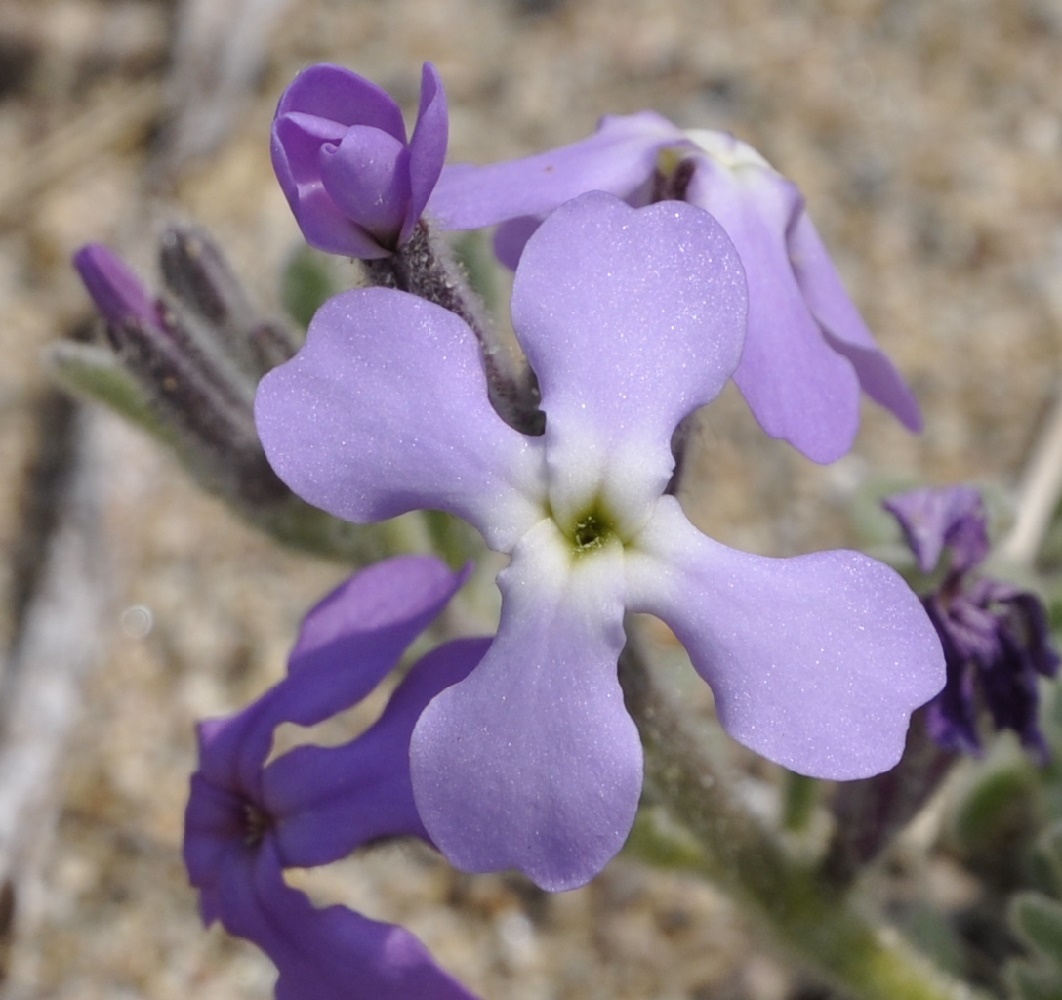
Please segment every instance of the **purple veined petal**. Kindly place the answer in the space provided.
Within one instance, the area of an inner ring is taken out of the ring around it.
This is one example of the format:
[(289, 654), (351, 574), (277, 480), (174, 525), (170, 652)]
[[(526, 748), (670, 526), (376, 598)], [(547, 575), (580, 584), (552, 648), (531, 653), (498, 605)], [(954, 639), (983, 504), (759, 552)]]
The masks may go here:
[(742, 170), (739, 177), (701, 156), (687, 189), (687, 200), (711, 212), (730, 236), (744, 265), (749, 291), (748, 327), (744, 352), (734, 377), (761, 427), (768, 435), (785, 439), (812, 460), (824, 463), (835, 461), (850, 449), (859, 425), (859, 385), (851, 363), (831, 348), (808, 308), (794, 274), (786, 242), (786, 232), (796, 213), (802, 210), (802, 199), (794, 186), (778, 175), (762, 170)]
[(622, 846), (635, 816), (642, 779), (642, 755), (637, 731), (626, 710), (617, 678), (617, 659), (623, 644), (623, 553), (618, 545), (575, 558), (551, 521), (540, 522), (514, 550), (511, 565), (498, 576), (503, 599), (499, 632), (487, 655), (467, 679), (439, 694), (422, 714), (413, 735), (410, 754), (415, 800), (433, 841), (455, 866), (465, 871), (491, 871), (514, 867), (524, 872), (541, 887), (552, 892), (577, 887), (592, 878)]
[(989, 546), (985, 514), (980, 493), (971, 487), (961, 485), (947, 488), (922, 488), (887, 497), (882, 503), (883, 508), (896, 518), (922, 572), (929, 573), (935, 568), (945, 547), (952, 548), (952, 569), (963, 572), (981, 563), (988, 556)]
[(279, 972), (275, 992), (276, 1000), (408, 1000), (413, 996), (436, 1000), (475, 1000), (473, 995), (435, 964), (422, 942), (402, 927), (373, 921), (342, 906), (315, 907), (305, 894), (286, 885), (273, 844), (266, 840), (251, 861), (225, 870), (219, 889), (224, 927), (231, 933), (252, 941), (267, 954)]
[(821, 326), (831, 346), (851, 362), (864, 392), (894, 415), (909, 430), (916, 433), (922, 430), (921, 412), (916, 398), (888, 357), (882, 352), (847, 293), (829, 254), (808, 215), (802, 212), (789, 234), (789, 249), (797, 279), (809, 308)]
[(301, 746), (281, 756), (268, 766), (262, 779), (262, 793), (273, 821), (273, 830), (286, 867), (308, 867), (331, 863), (378, 838), (408, 835), (429, 839), (414, 803), (409, 771), (409, 747), (412, 730), (428, 702), (442, 690), (467, 677), (489, 647), (490, 639), (464, 639), (435, 648), (421, 659), (397, 688), (379, 720), (363, 734), (341, 747)]
[(439, 509), (459, 515), (477, 526), (493, 549), (505, 551), (543, 514), (541, 438), (524, 437), (504, 423), (490, 406), (478, 346), (466, 324), (454, 314), (414, 296), (387, 289), (371, 288), (349, 291), (327, 301), (312, 320), (305, 345), (292, 360), (270, 371), (260, 383), (256, 400), (256, 422), (268, 458), (276, 473), (303, 499), (339, 517), (358, 522), (382, 520), (416, 509)]
[(662, 493), (674, 468), (670, 444), (674, 428), (685, 415), (714, 398), (730, 378), (741, 355), (748, 298), (741, 263), (725, 232), (706, 211), (676, 201), (635, 210), (611, 195), (592, 191), (558, 208), (528, 241), (513, 283), (512, 312), (515, 331), (539, 380), (547, 423), (546, 431), (553, 511), (561, 519), (579, 516), (601, 483), (608, 492), (601, 498), (623, 522), (641, 525), (653, 500)]
[(443, 168), (448, 142), (448, 110), (445, 92), (437, 72), (431, 63), (424, 63), (418, 117), (409, 145), (409, 171), (411, 195), (399, 242), (405, 241), (423, 214)]
[(820, 778), (847, 779), (870, 776), (894, 766), (902, 753), (911, 713), (941, 690), (946, 675), (940, 641), (919, 600), (895, 570), (849, 550), (828, 552), (787, 559), (772, 559), (736, 552), (702, 535), (687, 521), (674, 497), (661, 497), (657, 513), (633, 546), (643, 554), (628, 553), (629, 609), (656, 614), (674, 630), (698, 672), (712, 687), (721, 724), (733, 738), (784, 767)]
[(350, 126), (339, 146), (325, 145), (320, 150), (320, 175), (324, 188), (343, 214), (355, 224), (374, 236), (382, 246), (396, 247), (410, 198), (409, 155), (406, 145), (380, 129), (367, 126)]
[(333, 64), (322, 63), (310, 66), (298, 74), (282, 95), (275, 113), (275, 119), (291, 113), (301, 113), (332, 121), (344, 126), (365, 125), (382, 129), (404, 143), (406, 138), (405, 127), (400, 109), (390, 96), (379, 86), (347, 68)]
[(604, 116), (593, 135), (578, 142), (527, 158), (486, 166), (461, 165), (445, 166), (427, 207), (440, 226), (450, 229), (478, 229), (521, 216), (542, 216), (582, 193), (596, 189), (626, 198), (653, 176), (658, 152), (663, 146), (685, 141), (684, 133), (668, 120), (650, 110), (627, 116)]
[(289, 662), (289, 675), (246, 708), (227, 717), (205, 721), (198, 726), (200, 771), (214, 784), (239, 792), (252, 801), (261, 801), (261, 773), (272, 744), (275, 728), (284, 722), (310, 727), (362, 700), (397, 663), (402, 654), (463, 584), (468, 572), (454, 573), (432, 557), (404, 556), (375, 564), (354, 575), (309, 612)]

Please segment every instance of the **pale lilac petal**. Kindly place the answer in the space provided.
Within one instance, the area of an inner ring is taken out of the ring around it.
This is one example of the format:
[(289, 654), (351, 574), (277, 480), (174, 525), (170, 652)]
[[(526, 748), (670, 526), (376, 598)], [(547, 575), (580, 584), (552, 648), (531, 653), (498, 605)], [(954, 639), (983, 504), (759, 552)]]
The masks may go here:
[(423, 65), (420, 101), (418, 117), (409, 145), (409, 173), (411, 188), (411, 198), (399, 241), (405, 241), (424, 212), (442, 171), (448, 143), (448, 111), (445, 92), (437, 72), (430, 62)]
[(553, 892), (585, 884), (622, 847), (636, 812), (642, 777), (641, 749), (637, 732), (625, 708), (615, 666), (623, 643), (623, 554), (619, 546), (575, 558), (552, 522), (543, 521), (523, 540), (498, 580), (504, 597), (500, 625), (494, 644), (468, 679), (443, 692), (428, 705), (414, 731), (410, 754), (416, 802), (432, 839), (454, 865), (468, 871), (521, 870), (542, 887)]
[(360, 522), (386, 519), (415, 509), (438, 509), (456, 514), (478, 526), (491, 546), (503, 551), (543, 514), (538, 497), (542, 488), (541, 439), (526, 438), (505, 424), (491, 408), (475, 336), (459, 317), (422, 299), (392, 290), (374, 288), (351, 291), (332, 298), (314, 315), (305, 344), (296, 357), (267, 374), (258, 387), (255, 418), (268, 459), (279, 476), (303, 499), (343, 519)]
[(320, 161), (320, 173), (323, 186), (340, 210), (356, 225), (368, 231), (383, 245), (395, 245), (404, 220), (410, 196), (408, 163), (409, 155), (405, 144), (379, 129), (367, 126), (351, 126), (338, 146), (329, 144), (322, 147)]
[(849, 450), (859, 427), (859, 384), (850, 361), (840, 355), (826, 342), (794, 276), (785, 235), (790, 223), (802, 209), (802, 199), (794, 186), (778, 175), (750, 169), (735, 177), (729, 170), (715, 166), (707, 156), (702, 158), (691, 180), (686, 199), (712, 213), (731, 237), (745, 268), (749, 294), (748, 328), (743, 356), (734, 377), (760, 425), (767, 434), (785, 439), (814, 461), (834, 462)]
[(657, 615), (669, 625), (686, 648), (696, 669), (713, 688), (720, 722), (732, 737), (764, 756), (795, 771), (822, 778), (847, 779), (870, 776), (894, 766), (902, 753), (911, 712), (934, 696), (944, 684), (945, 671), (940, 642), (917, 597), (893, 569), (852, 551), (834, 551), (781, 560), (738, 553), (704, 536), (688, 523), (674, 498), (663, 497), (655, 517), (635, 544), (644, 555), (628, 555), (629, 608)]
[(389, 95), (375, 83), (344, 67), (333, 64), (321, 63), (308, 67), (298, 74), (282, 95), (275, 114), (277, 118), (290, 113), (302, 113), (348, 126), (356, 124), (373, 126), (385, 131), (404, 142), (406, 135), (401, 110)]
[(808, 215), (802, 212), (789, 234), (789, 249), (797, 279), (809, 307), (822, 328), (831, 346), (851, 361), (864, 392), (892, 413), (913, 433), (922, 430), (922, 418), (917, 400), (892, 363), (880, 349), (846, 291), (829, 254)]
[(490, 644), (490, 639), (464, 639), (438, 647), (419, 660), (393, 694), (384, 713), (371, 728), (340, 748), (304, 745), (286, 753), (270, 764), (262, 777), (262, 793), (273, 821), (272, 827), (286, 867), (306, 867), (326, 864), (344, 857), (362, 845), (386, 836), (409, 835), (429, 839), (414, 803), (409, 771), (409, 746), (412, 730), (428, 702), (444, 689), (464, 679), (481, 659)]
[(625, 116), (604, 116), (593, 136), (570, 145), (522, 159), (484, 166), (462, 164), (446, 166), (428, 204), (429, 212), (442, 227), (450, 229), (479, 229), (518, 217), (546, 215), (565, 202), (587, 191), (602, 190), (626, 199), (631, 197), (652, 178), (660, 148), (685, 140), (684, 133), (666, 119), (651, 111)]
[(649, 511), (639, 509), (663, 492), (674, 468), (670, 444), (674, 428), (684, 416), (715, 397), (731, 376), (741, 356), (747, 301), (743, 270), (729, 238), (708, 213), (673, 201), (636, 210), (610, 195), (594, 191), (569, 202), (556, 211), (529, 240), (513, 283), (512, 312), (515, 331), (539, 380), (547, 423), (548, 460), (553, 480), (550, 497), (557, 518), (575, 517), (602, 484), (606, 494), (600, 498), (618, 517), (640, 523)]

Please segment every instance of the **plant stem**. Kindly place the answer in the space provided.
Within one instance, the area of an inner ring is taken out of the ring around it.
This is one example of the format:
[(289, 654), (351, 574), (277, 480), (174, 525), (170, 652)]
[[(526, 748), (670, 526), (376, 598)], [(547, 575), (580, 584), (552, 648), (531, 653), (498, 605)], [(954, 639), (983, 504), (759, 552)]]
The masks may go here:
[(647, 789), (681, 822), (700, 844), (700, 854), (677, 852), (685, 867), (711, 880), (752, 911), (785, 949), (810, 971), (852, 1000), (976, 1000), (980, 995), (936, 969), (889, 928), (878, 924), (852, 897), (832, 886), (813, 866), (794, 858), (763, 828), (717, 776), (702, 743), (686, 718), (654, 682), (634, 626), (628, 626), (629, 643), (620, 662), (620, 676), (629, 710), (638, 724), (644, 746)]

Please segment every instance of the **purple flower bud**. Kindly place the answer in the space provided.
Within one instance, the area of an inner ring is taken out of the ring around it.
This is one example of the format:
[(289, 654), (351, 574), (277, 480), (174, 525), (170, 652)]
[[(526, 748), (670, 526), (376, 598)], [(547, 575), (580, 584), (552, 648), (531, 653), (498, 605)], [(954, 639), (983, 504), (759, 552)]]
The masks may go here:
[(445, 94), (435, 68), (427, 62), (423, 69), (419, 116), (409, 142), (399, 107), (384, 90), (354, 72), (332, 64), (311, 65), (296, 78), (281, 97), (273, 123), (271, 153), (278, 181), (309, 244), (325, 251), (362, 259), (385, 258), (407, 241), (422, 214), (441, 171), (447, 145), (448, 123)]
[(947, 489), (921, 489), (889, 497), (882, 505), (896, 517), (923, 571), (932, 571), (946, 548), (952, 557), (940, 586), (922, 601), (942, 641), (947, 669), (946, 687), (925, 707), (928, 734), (943, 748), (978, 754), (983, 750), (978, 721), (986, 708), (996, 728), (1016, 731), (1024, 747), (1042, 762), (1048, 751), (1039, 724), (1039, 677), (1055, 677), (1061, 660), (1051, 644), (1046, 612), (1040, 597), (1007, 583), (979, 575), (976, 570), (988, 554), (986, 520), (981, 497), (974, 489), (960, 486)]
[(123, 260), (102, 244), (86, 244), (73, 255), (73, 263), (85, 287), (108, 326), (117, 327), (133, 322), (148, 328), (161, 328), (163, 324), (158, 303)]

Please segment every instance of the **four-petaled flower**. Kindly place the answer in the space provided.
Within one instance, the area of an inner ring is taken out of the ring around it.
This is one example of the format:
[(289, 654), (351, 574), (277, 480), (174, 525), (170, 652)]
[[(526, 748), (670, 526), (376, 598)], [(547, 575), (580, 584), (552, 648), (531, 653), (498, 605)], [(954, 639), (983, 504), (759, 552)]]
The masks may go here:
[(424, 64), (418, 120), (408, 143), (400, 108), (383, 89), (348, 69), (330, 64), (313, 65), (298, 75), (281, 97), (273, 123), (271, 149), (274, 169), (281, 187), (308, 242), (323, 251), (364, 259), (386, 258), (409, 239), (424, 210), (444, 163), (448, 135), (448, 119), (444, 90), (433, 65)]
[(414, 296), (382, 288), (349, 291), (327, 302), (313, 319), (304, 349), (262, 380), (256, 403), (257, 422), (268, 456), (280, 476), (305, 499), (351, 521), (374, 521), (419, 508), (437, 508), (467, 518), (510, 563), (499, 577), (503, 600), (498, 637), (471, 676), (434, 698), (413, 732), (411, 759), (416, 805), (435, 844), (460, 868), (477, 871), (517, 867), (546, 889), (571, 888), (590, 879), (622, 845), (633, 820), (641, 785), (641, 746), (616, 678), (625, 611), (654, 613), (672, 627), (714, 693), (721, 723), (737, 740), (788, 767), (825, 778), (852, 778), (887, 769), (900, 757), (910, 713), (939, 690), (945, 677), (939, 642), (916, 597), (893, 570), (858, 553), (842, 551), (778, 560), (738, 553), (699, 533), (666, 490), (673, 468), (671, 436), (681, 419), (716, 396), (739, 364), (748, 300), (741, 262), (723, 230), (706, 211), (675, 201), (636, 210), (608, 194), (583, 194), (554, 212), (527, 243), (515, 276), (511, 310), (516, 333), (540, 382), (545, 434), (525, 437), (502, 421), (490, 406), (476, 340), (461, 318)]
[(290, 658), (288, 676), (246, 709), (234, 715), (201, 723), (199, 730), (199, 768), (193, 776), (185, 820), (184, 856), (191, 883), (199, 890), (204, 921), (219, 919), (229, 933), (251, 940), (266, 952), (278, 969), (277, 1000), (475, 1000), (472, 994), (436, 965), (422, 943), (404, 928), (374, 921), (339, 905), (321, 909), (283, 880), (284, 868), (325, 865), (383, 837), (427, 837), (413, 800), (408, 759), (410, 734), (426, 703), (441, 690), (467, 676), (487, 648), (488, 640), (466, 639), (440, 646), (422, 658), (396, 689), (379, 721), (356, 739), (340, 747), (301, 746), (267, 763), (276, 728), (284, 722), (310, 727), (362, 700), (395, 665), (402, 653), (452, 597), (464, 579), (433, 558), (409, 556), (377, 564), (349, 579), (308, 613)]
[(1016, 731), (1024, 747), (1041, 762), (1046, 760), (1048, 751), (1039, 724), (1039, 678), (1057, 675), (1061, 659), (1052, 646), (1045, 607), (1038, 595), (976, 572), (990, 551), (982, 496), (972, 487), (958, 486), (943, 489), (923, 488), (889, 497), (882, 506), (896, 517), (923, 573), (933, 572), (946, 550), (949, 557), (941, 584), (922, 600), (943, 644), (947, 668), (946, 687), (926, 708), (928, 733), (944, 748), (978, 754), (984, 751), (977, 721), (986, 707), (996, 728)]
[(921, 429), (918, 403), (888, 358), (881, 352), (848, 294), (807, 212), (800, 191), (751, 147), (728, 134), (702, 130), (685, 132), (658, 114), (648, 111), (628, 116), (605, 116), (594, 135), (580, 142), (525, 159), (485, 166), (447, 165), (429, 202), (430, 217), (446, 228), (467, 229), (502, 224), (495, 239), (499, 258), (513, 267), (530, 232), (556, 207), (586, 190), (605, 190), (638, 207), (663, 198), (678, 198), (707, 210), (721, 223), (739, 253), (749, 283), (748, 335), (734, 378), (764, 431), (787, 440), (815, 462), (832, 462), (850, 450), (858, 428), (860, 389), (891, 412), (911, 431)]

